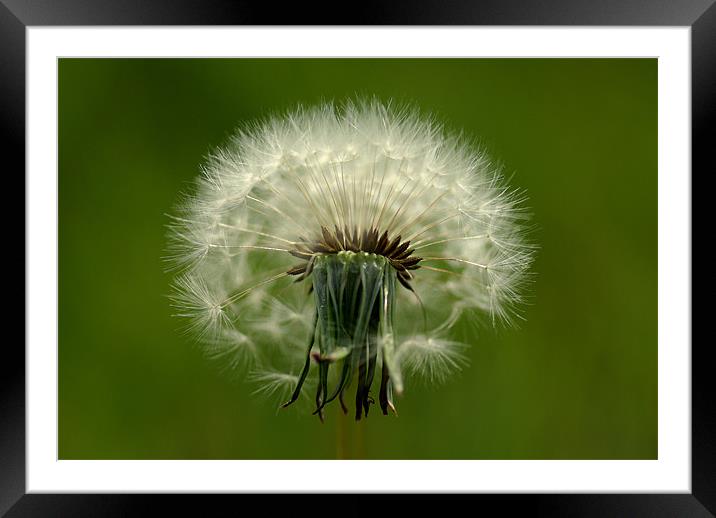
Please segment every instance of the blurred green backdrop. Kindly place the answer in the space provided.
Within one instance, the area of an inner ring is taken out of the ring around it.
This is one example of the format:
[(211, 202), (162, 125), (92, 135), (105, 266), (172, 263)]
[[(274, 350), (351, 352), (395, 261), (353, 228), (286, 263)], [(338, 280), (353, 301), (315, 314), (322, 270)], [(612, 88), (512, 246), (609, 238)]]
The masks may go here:
[[(295, 459), (347, 457), (405, 459), (652, 459), (657, 457), (657, 61), (653, 59), (411, 59), (387, 60), (283, 59), (60, 59), (59, 66), (59, 457), (65, 459)], [(537, 257), (533, 302), (520, 329), (482, 330), (469, 351), (470, 366), (443, 387), (412, 385), (398, 402), (399, 417), (382, 417), (375, 408), (369, 419), (356, 423), (331, 407), (324, 425), (312, 416), (294, 412), (277, 413), (275, 406), (253, 396), (251, 386), (222, 374), (179, 331), (167, 298), (171, 275), (164, 272), (165, 224), (180, 191), (187, 189), (205, 155), (227, 138), (239, 123), (302, 104), (357, 94), (414, 102), (451, 126), (479, 139), (513, 176), (511, 186), (527, 189), (537, 229), (532, 238), (542, 247)]]

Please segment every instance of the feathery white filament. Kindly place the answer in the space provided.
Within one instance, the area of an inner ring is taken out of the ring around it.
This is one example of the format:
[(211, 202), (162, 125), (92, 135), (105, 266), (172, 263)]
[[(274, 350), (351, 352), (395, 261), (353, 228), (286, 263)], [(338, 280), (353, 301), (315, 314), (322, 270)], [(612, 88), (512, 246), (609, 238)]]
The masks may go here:
[[(374, 100), (297, 110), (240, 130), (226, 146), (214, 152), (203, 169), (196, 193), (186, 198), (170, 227), (170, 260), (181, 272), (176, 280), (174, 300), (178, 314), (189, 318), (191, 328), (207, 343), (210, 356), (227, 357), (235, 364), (256, 357), (260, 367), (263, 353), (278, 355), (287, 372), (296, 372), (312, 320), (313, 308), (304, 283), (296, 283), (284, 273), (297, 263), (289, 253), (300, 240), (320, 240), (321, 229), (354, 229), (358, 235), (373, 228), (412, 241), (415, 255), (423, 258), (410, 283), (425, 309), (409, 290), (401, 290), (396, 305), (396, 365), (438, 381), (463, 361), (456, 343), (437, 337), (474, 310), (491, 315), (493, 321), (511, 322), (521, 302), (534, 249), (523, 240), (527, 216), (522, 207), (524, 195), (507, 188), (500, 173), (485, 154), (444, 131), (441, 126), (413, 110), (397, 109)], [(267, 383), (265, 392), (279, 391), (297, 376), (272, 373), (257, 377)]]

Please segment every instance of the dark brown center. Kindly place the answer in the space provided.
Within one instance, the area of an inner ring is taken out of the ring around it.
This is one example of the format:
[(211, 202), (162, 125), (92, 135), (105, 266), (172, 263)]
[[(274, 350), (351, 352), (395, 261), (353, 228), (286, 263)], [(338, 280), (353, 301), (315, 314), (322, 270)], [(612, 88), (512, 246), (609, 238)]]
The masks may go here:
[(306, 262), (289, 269), (287, 274), (298, 276), (297, 282), (303, 280), (311, 274), (314, 257), (319, 254), (336, 254), (343, 251), (371, 253), (385, 257), (396, 271), (399, 282), (408, 290), (413, 291), (410, 282), (413, 278), (411, 271), (419, 268), (421, 257), (413, 256), (414, 249), (410, 247), (410, 241), (402, 241), (402, 235), (389, 240), (388, 231), (380, 233), (379, 229), (373, 228), (360, 232), (356, 228), (350, 229), (346, 227), (343, 231), (336, 226), (333, 231), (321, 226), (321, 236), (311, 241), (300, 236), (298, 243), (294, 243), (294, 249), (290, 251), (292, 255)]

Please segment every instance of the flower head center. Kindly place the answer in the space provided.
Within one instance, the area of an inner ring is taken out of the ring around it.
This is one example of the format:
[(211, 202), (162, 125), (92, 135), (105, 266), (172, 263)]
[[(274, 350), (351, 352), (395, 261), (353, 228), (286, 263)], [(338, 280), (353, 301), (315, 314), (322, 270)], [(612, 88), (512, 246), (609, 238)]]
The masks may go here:
[(346, 227), (342, 230), (336, 225), (332, 231), (322, 225), (320, 236), (312, 240), (301, 237), (290, 252), (294, 256), (307, 261), (288, 270), (288, 274), (299, 276), (297, 281), (303, 280), (311, 274), (316, 256), (335, 254), (346, 252), (373, 254), (384, 257), (396, 272), (398, 281), (406, 288), (413, 292), (410, 282), (413, 278), (411, 271), (420, 268), (419, 264), (422, 258), (413, 255), (414, 249), (410, 247), (410, 241), (401, 241), (403, 236), (399, 235), (391, 239), (387, 231), (382, 232), (376, 227), (360, 231), (355, 227), (351, 228)]

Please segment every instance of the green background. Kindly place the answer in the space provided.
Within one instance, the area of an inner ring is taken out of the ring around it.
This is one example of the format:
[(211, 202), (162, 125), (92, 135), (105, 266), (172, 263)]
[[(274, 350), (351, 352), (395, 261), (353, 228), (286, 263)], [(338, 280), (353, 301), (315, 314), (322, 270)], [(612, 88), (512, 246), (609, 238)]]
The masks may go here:
[[(611, 459), (651, 459), (657, 457), (657, 63), (655, 59), (352, 60), (312, 59), (229, 60), (62, 59), (59, 63), (59, 454), (62, 459), (348, 458)], [(470, 366), (443, 386), (410, 385), (398, 403), (399, 417), (382, 417), (375, 408), (368, 419), (357, 424), (331, 407), (324, 425), (308, 412), (277, 412), (275, 405), (252, 395), (252, 386), (219, 372), (178, 329), (167, 295), (172, 275), (164, 272), (165, 225), (181, 190), (188, 189), (208, 151), (224, 142), (238, 124), (304, 103), (349, 97), (357, 94), (414, 102), (454, 128), (476, 137), (512, 173), (511, 186), (526, 189), (537, 228), (532, 237), (539, 245), (531, 304), (519, 329), (482, 329), (469, 350)]]

